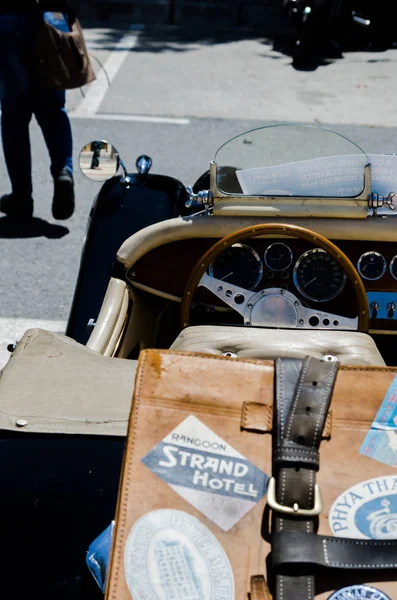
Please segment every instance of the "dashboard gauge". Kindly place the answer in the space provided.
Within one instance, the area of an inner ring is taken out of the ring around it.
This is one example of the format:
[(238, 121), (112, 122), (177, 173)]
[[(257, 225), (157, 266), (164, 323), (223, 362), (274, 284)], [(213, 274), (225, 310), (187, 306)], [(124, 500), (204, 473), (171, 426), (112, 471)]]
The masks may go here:
[(337, 262), (337, 261), (322, 249), (312, 249), (300, 256), (295, 265), (293, 275), (293, 279), (296, 287), (303, 296), (308, 299), (317, 302), (323, 302), (331, 300), (337, 296), (343, 289), (346, 281), (346, 275)]
[(277, 242), (270, 245), (266, 250), (264, 254), (264, 261), (267, 267), (273, 271), (284, 271), (289, 268), (292, 262), (293, 256), (292, 251), (289, 246), (281, 242)]
[(370, 251), (363, 254), (359, 259), (357, 265), (358, 270), (360, 274), (364, 279), (369, 280), (376, 280), (381, 278), (385, 272), (387, 266), (385, 258), (379, 253), (374, 251)]
[(235, 244), (227, 249), (214, 260), (209, 267), (209, 275), (220, 280), (251, 290), (255, 288), (261, 279), (263, 271), (263, 266), (259, 256), (251, 247), (243, 244)]
[(390, 272), (393, 278), (397, 280), (397, 255), (395, 256), (394, 256), (390, 263), (389, 270), (390, 268)]

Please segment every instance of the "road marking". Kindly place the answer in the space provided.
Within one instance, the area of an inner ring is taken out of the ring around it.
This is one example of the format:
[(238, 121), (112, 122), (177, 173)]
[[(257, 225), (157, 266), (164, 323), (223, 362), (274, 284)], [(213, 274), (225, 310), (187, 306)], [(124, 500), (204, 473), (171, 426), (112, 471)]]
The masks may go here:
[(82, 114), (76, 112), (68, 114), (72, 118), (79, 118), (99, 120), (129, 121), (150, 123), (174, 124), (179, 125), (186, 125), (190, 123), (189, 118), (162, 117), (138, 115), (116, 114), (108, 113)]
[(66, 321), (54, 320), (33, 319), (13, 318), (0, 318), (0, 368), (3, 368), (11, 355), (7, 348), (8, 345), (20, 340), (27, 329), (38, 328), (58, 333), (63, 333), (66, 328)]
[(90, 118), (96, 118), (95, 114), (99, 108), (109, 88), (109, 80), (111, 84), (129, 53), (136, 44), (140, 34), (139, 32), (132, 30), (124, 35), (114, 47), (104, 65), (103, 69), (100, 69), (95, 80), (91, 83), (89, 88), (86, 93), (85, 97), (79, 106), (70, 116)]

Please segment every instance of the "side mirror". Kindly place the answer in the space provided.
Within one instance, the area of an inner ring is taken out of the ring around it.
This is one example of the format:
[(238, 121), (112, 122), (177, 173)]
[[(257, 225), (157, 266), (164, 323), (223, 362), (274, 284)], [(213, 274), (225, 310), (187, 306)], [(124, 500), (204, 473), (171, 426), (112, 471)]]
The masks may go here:
[(82, 149), (79, 156), (79, 165), (82, 172), (88, 179), (95, 181), (102, 182), (110, 179), (115, 176), (120, 166), (120, 158), (115, 146), (104, 140), (95, 140), (86, 144)]

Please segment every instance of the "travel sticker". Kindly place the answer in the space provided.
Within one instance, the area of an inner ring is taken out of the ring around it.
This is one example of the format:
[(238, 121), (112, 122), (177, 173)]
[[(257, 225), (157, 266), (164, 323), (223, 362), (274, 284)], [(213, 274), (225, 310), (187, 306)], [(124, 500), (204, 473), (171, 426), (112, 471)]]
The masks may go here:
[(374, 420), (371, 426), (370, 430), (366, 436), (360, 449), (360, 453), (364, 455), (394, 467), (397, 467), (397, 374), (393, 380)]
[(329, 514), (329, 524), (334, 535), (341, 537), (349, 537), (359, 539), (375, 539), (380, 540), (397, 539), (397, 476), (394, 475), (367, 480), (352, 487), (339, 496), (333, 504)]
[(127, 585), (134, 600), (234, 600), (235, 595), (233, 574), (229, 560), (218, 540), (197, 518), (178, 510), (164, 509), (150, 512), (139, 519), (133, 526), (128, 536), (124, 553), (124, 568)]
[(327, 600), (391, 600), (388, 596), (382, 592), (370, 586), (364, 585), (351, 585), (353, 586), (346, 587), (335, 592)]
[(265, 494), (269, 477), (228, 444), (194, 416), (190, 415), (171, 432), (143, 458), (142, 462), (181, 496), (216, 524), (224, 531), (230, 530)]

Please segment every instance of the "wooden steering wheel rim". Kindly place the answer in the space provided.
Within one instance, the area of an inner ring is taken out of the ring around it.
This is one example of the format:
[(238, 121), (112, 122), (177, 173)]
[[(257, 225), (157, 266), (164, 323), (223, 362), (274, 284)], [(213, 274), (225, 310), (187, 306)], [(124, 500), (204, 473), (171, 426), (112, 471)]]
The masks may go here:
[(263, 235), (270, 236), (285, 235), (305, 240), (324, 250), (336, 260), (345, 273), (355, 292), (358, 306), (358, 332), (368, 333), (369, 319), (368, 301), (363, 283), (356, 269), (348, 257), (334, 244), (323, 236), (303, 227), (285, 224), (262, 224), (241, 229), (223, 238), (216, 243), (201, 257), (192, 270), (185, 289), (181, 305), (181, 325), (183, 329), (189, 326), (190, 311), (193, 295), (203, 275), (213, 260), (222, 252), (234, 244), (247, 239)]

